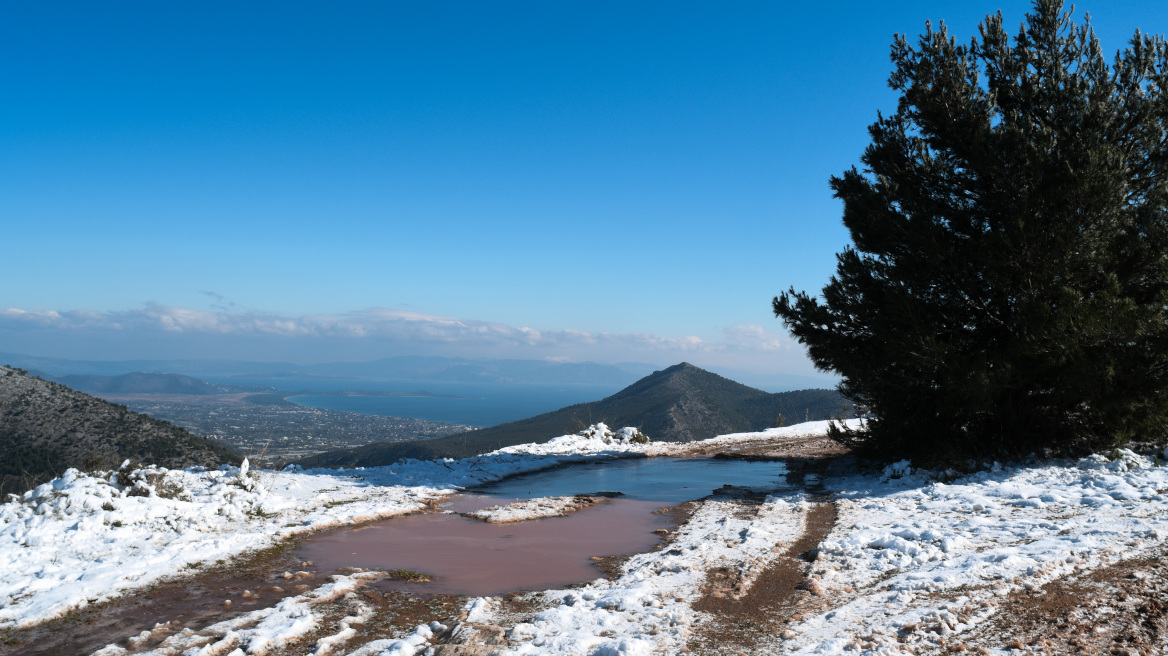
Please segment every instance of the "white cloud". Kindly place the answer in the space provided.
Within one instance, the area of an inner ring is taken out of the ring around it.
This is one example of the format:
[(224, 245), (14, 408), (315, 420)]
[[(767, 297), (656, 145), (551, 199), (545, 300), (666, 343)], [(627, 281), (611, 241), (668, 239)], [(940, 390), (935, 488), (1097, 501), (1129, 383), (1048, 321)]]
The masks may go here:
[(778, 334), (767, 330), (758, 324), (744, 323), (726, 328), (719, 328), (725, 345), (729, 347), (747, 350), (776, 351), (789, 348), (787, 340)]
[(688, 350), (699, 350), (716, 348), (693, 336), (670, 338), (641, 333), (593, 333), (575, 330), (542, 331), (527, 327), (513, 327), (505, 324), (452, 318), (409, 311), (375, 308), (336, 316), (314, 315), (295, 317), (249, 312), (206, 311), (149, 303), (143, 309), (101, 313), (74, 311), (29, 312), (15, 307), (0, 311), (0, 322), (10, 328), (23, 325), (68, 330), (164, 331), (174, 333), (210, 333), (230, 335), (256, 335), (361, 338), (443, 343), (465, 342), (489, 345), (509, 344), (538, 347), (558, 345), (592, 345), (616, 342), (634, 343), (647, 347)]
[(101, 340), (121, 353), (132, 352), (136, 344), (170, 344), (169, 349), (189, 357), (195, 343), (204, 344), (203, 358), (217, 343), (224, 357), (247, 346), (256, 357), (310, 359), (337, 357), (368, 359), (400, 354), (458, 355), (476, 357), (554, 358), (563, 360), (630, 361), (668, 365), (685, 359), (701, 366), (729, 366), (763, 371), (814, 372), (800, 348), (793, 347), (786, 338), (750, 322), (719, 329), (720, 339), (713, 341), (690, 335), (664, 336), (647, 333), (590, 332), (572, 329), (542, 330), (493, 322), (453, 318), (400, 309), (374, 308), (337, 315), (288, 316), (252, 311), (200, 310), (150, 303), (139, 309), (104, 312), (74, 311), (28, 311), (18, 308), (0, 309), (0, 330), (11, 336), (37, 336), (25, 342), (39, 351), (51, 343), (95, 344)]

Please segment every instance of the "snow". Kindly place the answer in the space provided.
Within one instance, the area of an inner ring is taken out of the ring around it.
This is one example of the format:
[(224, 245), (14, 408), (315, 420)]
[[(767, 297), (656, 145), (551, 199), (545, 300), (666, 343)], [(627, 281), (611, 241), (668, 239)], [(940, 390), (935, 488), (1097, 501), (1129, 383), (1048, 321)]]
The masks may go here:
[[(821, 546), (805, 586), (830, 603), (827, 609), (791, 624), (760, 653), (827, 654), (859, 653), (900, 654), (922, 647), (938, 648), (943, 640), (971, 630), (992, 616), (1001, 598), (1013, 590), (1034, 589), (1058, 577), (1089, 570), (1143, 553), (1161, 543), (1168, 532), (1168, 469), (1128, 450), (1113, 461), (1099, 455), (1081, 460), (994, 467), (968, 476), (918, 470), (906, 462), (895, 463), (881, 472), (824, 478), (824, 488), (833, 492), (839, 508), (838, 523)], [(667, 550), (633, 557), (616, 581), (599, 580), (578, 589), (542, 593), (551, 605), (531, 623), (512, 628), (512, 654), (636, 653), (642, 640), (674, 654), (701, 624), (713, 619), (691, 609), (706, 570), (728, 565), (748, 574), (761, 569), (802, 531), (799, 520), (807, 506), (798, 492), (769, 498), (757, 518), (746, 522), (715, 502), (706, 502)], [(500, 620), (487, 614), (481, 621)], [(760, 542), (750, 541), (757, 530)]]
[(753, 518), (736, 513), (736, 504), (729, 500), (705, 502), (680, 530), (668, 549), (633, 556), (624, 566), (622, 576), (612, 582), (602, 578), (580, 589), (543, 592), (542, 598), (550, 607), (535, 615), (532, 622), (519, 624), (511, 629), (508, 636), (518, 644), (509, 654), (630, 654), (653, 653), (653, 646), (665, 653), (677, 653), (685, 646), (698, 614), (690, 607), (700, 596), (707, 569), (748, 565), (747, 580), (760, 573), (784, 545), (799, 535), (804, 501), (800, 492), (789, 496), (767, 498)]
[(504, 448), (494, 453), (550, 455), (574, 455), (580, 453), (592, 453), (600, 451), (611, 453), (644, 453), (648, 451), (649, 442), (636, 428), (626, 427), (613, 432), (605, 424), (601, 423), (592, 426), (576, 434), (557, 437), (544, 443), (519, 445)]
[(836, 494), (840, 514), (836, 528), (823, 543), (810, 576), (825, 590), (824, 595), (847, 601), (793, 629), (806, 647), (795, 653), (836, 653), (847, 643), (870, 644), (875, 651), (893, 653), (917, 643), (937, 644), (937, 638), (959, 633), (990, 617), (1002, 595), (1021, 589), (1033, 590), (1052, 580), (1129, 558), (1158, 545), (1168, 532), (1168, 469), (1125, 449), (1114, 462), (1097, 455), (1077, 462), (1054, 462), (996, 467), (944, 483), (934, 473), (901, 467), (901, 476), (847, 476), (824, 481)]
[[(834, 496), (839, 512), (837, 523), (821, 546), (805, 587), (828, 603), (823, 611), (808, 614), (760, 647), (762, 653), (825, 654), (897, 654), (941, 647), (943, 640), (969, 632), (993, 616), (1001, 599), (1011, 591), (1034, 589), (1058, 577), (1084, 572), (1144, 553), (1161, 544), (1168, 533), (1168, 469), (1126, 449), (1114, 460), (1099, 455), (1079, 460), (993, 466), (971, 475), (921, 470), (902, 460), (876, 472), (824, 477), (822, 486)], [(580, 654), (657, 652), (677, 653), (703, 624), (717, 620), (692, 609), (709, 569), (728, 566), (740, 572), (746, 584), (800, 534), (808, 505), (799, 492), (769, 497), (756, 518), (743, 520), (721, 501), (705, 502), (666, 550), (630, 558), (616, 581), (601, 579), (579, 588), (538, 594), (547, 607), (531, 621), (510, 628), (511, 654)], [(737, 448), (778, 436), (822, 434), (825, 424), (718, 437), (705, 443)], [(505, 609), (476, 599), (477, 622), (506, 623)]]
[[(898, 654), (939, 649), (943, 640), (969, 634), (993, 616), (1004, 595), (1143, 554), (1162, 545), (1168, 533), (1168, 467), (1129, 450), (1117, 456), (999, 464), (968, 474), (923, 470), (904, 460), (877, 471), (835, 470), (818, 481), (838, 506), (838, 520), (819, 548), (805, 587), (823, 602), (759, 646), (763, 653), (820, 654)], [(26, 626), (140, 588), (197, 563), (231, 558), (299, 533), (419, 510), (428, 501), (500, 477), (588, 459), (683, 454), (689, 445), (643, 443), (632, 429), (615, 432), (600, 424), (583, 433), (458, 461), (407, 461), (388, 467), (348, 470), (146, 470), (90, 476), (73, 471), (0, 506), (0, 628)], [(616, 578), (529, 595), (537, 611), (515, 623), (504, 604), (490, 598), (470, 599), (465, 622), (505, 627), (511, 655), (679, 653), (702, 627), (717, 620), (694, 608), (713, 568), (734, 571), (740, 594), (802, 534), (812, 502), (797, 488), (774, 493), (748, 512), (733, 499), (716, 497), (701, 503), (664, 549), (629, 557)], [(372, 612), (352, 591), (381, 572), (340, 576), (320, 588), (197, 632), (162, 627), (139, 638), (142, 644), (157, 644), (152, 653), (261, 653), (317, 631), (316, 654), (422, 654), (444, 627), (420, 626), (407, 636), (359, 645), (348, 642)], [(703, 449), (744, 447), (771, 439), (823, 435), (826, 421), (760, 432), (721, 436), (698, 445)], [(321, 609), (326, 602), (348, 604), (345, 619), (323, 628)], [(528, 503), (530, 517), (555, 504), (547, 499)], [(124, 653), (109, 646), (104, 656)]]
[(562, 516), (598, 502), (603, 502), (605, 497), (590, 497), (568, 496), (566, 497), (544, 497), (520, 500), (511, 504), (493, 506), (465, 513), (463, 515), (492, 523), (511, 523), (549, 517)]
[(0, 506), (0, 628), (28, 626), (88, 604), (101, 602), (188, 569), (270, 546), (292, 535), (418, 511), (429, 501), (467, 487), (508, 476), (582, 460), (643, 454), (650, 445), (630, 443), (634, 429), (614, 433), (601, 423), (583, 434), (559, 437), (550, 444), (518, 446), (467, 460), (407, 461), (389, 467), (343, 470), (301, 470), (293, 467), (280, 472), (224, 466), (214, 471), (149, 469), (127, 472), (91, 476), (73, 470)]
[[(333, 581), (305, 594), (284, 599), (275, 606), (250, 613), (215, 624), (198, 631), (188, 628), (172, 633), (166, 625), (158, 625), (154, 631), (145, 631), (129, 643), (131, 647), (146, 643), (155, 637), (166, 636), (159, 645), (148, 653), (159, 656), (189, 653), (218, 654), (234, 650), (259, 656), (294, 641), (317, 627), (317, 619), (312, 610), (313, 606), (333, 601), (349, 593), (362, 582), (383, 576), (383, 573), (359, 573), (348, 576), (335, 576)], [(117, 645), (110, 645), (96, 652), (94, 656), (118, 656), (131, 652)]]

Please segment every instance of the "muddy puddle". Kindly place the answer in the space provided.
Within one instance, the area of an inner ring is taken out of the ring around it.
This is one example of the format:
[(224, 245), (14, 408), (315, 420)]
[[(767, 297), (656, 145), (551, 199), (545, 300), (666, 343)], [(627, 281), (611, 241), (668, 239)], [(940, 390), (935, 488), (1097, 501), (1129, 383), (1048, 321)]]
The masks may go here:
[(391, 587), (426, 594), (438, 593), (477, 596), (491, 596), (522, 590), (556, 588), (601, 577), (592, 557), (633, 554), (650, 550), (661, 538), (652, 531), (670, 527), (667, 516), (652, 513), (662, 505), (653, 501), (615, 500), (568, 515), (506, 524), (492, 524), (454, 514), (425, 514), (398, 518), (354, 530), (336, 532), (307, 539), (298, 554), (324, 570), (349, 566), (385, 570), (407, 570), (431, 575), (431, 581), (422, 583), (391, 580), (379, 582), (376, 587)]
[[(631, 555), (651, 550), (661, 539), (660, 530), (672, 527), (667, 515), (653, 511), (706, 496), (726, 484), (768, 490), (784, 488), (786, 471), (781, 463), (706, 459), (640, 458), (562, 467), (509, 479), (455, 496), (440, 506), (446, 512), (395, 518), (353, 529), (336, 531), (306, 539), (296, 557), (315, 563), (322, 571), (350, 567), (385, 570), (405, 570), (430, 575), (429, 582), (384, 581), (378, 584), (425, 594), (492, 596), (516, 591), (555, 588), (590, 581), (602, 575), (596, 564), (599, 557)], [(492, 524), (454, 514), (525, 499), (600, 493), (620, 493), (615, 498), (568, 515), (506, 524)]]
[[(492, 596), (517, 591), (556, 588), (589, 581), (604, 575), (594, 558), (637, 554), (651, 550), (663, 538), (656, 532), (673, 527), (671, 515), (653, 511), (703, 497), (726, 484), (769, 490), (786, 487), (783, 463), (699, 459), (647, 458), (568, 466), (514, 478), (451, 497), (436, 512), (392, 518), (359, 527), (322, 532), (239, 562), (221, 564), (194, 578), (166, 584), (29, 629), (0, 636), (0, 654), (85, 654), (114, 641), (125, 646), (127, 637), (170, 620), (175, 628), (198, 628), (277, 603), (282, 598), (303, 592), (328, 581), (330, 575), (354, 568), (409, 570), (432, 575), (430, 582), (383, 581), (373, 584), (403, 603), (449, 595)], [(618, 491), (622, 494), (569, 515), (507, 524), (492, 524), (456, 514), (523, 499)]]

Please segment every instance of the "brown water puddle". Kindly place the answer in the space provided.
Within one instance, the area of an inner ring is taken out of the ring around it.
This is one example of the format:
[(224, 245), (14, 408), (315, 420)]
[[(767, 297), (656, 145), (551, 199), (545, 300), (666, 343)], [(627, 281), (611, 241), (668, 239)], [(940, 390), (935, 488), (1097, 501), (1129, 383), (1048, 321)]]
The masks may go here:
[[(428, 599), (451, 599), (450, 595), (498, 595), (514, 591), (552, 588), (589, 581), (601, 576), (604, 562), (591, 557), (629, 555), (651, 550), (661, 538), (652, 531), (672, 527), (677, 523), (669, 515), (653, 514), (662, 503), (619, 499), (569, 515), (510, 524), (491, 524), (454, 514), (438, 513), (401, 516), (350, 529), (333, 530), (250, 555), (240, 561), (209, 566), (206, 571), (168, 582), (25, 629), (0, 631), (0, 656), (86, 654), (113, 642), (125, 646), (129, 637), (168, 622), (173, 630), (196, 629), (277, 603), (281, 598), (305, 592), (330, 580), (330, 575), (358, 568), (386, 570), (407, 569), (434, 575), (427, 584), (384, 580), (373, 585), (385, 591), (395, 608)], [(514, 501), (480, 495), (458, 495), (442, 507), (463, 512)], [(167, 634), (163, 632), (142, 647), (147, 649)]]
[[(284, 597), (301, 593), (328, 581), (330, 575), (358, 568), (386, 570), (407, 569), (435, 575), (429, 583), (380, 582), (384, 593), (366, 587), (360, 594), (377, 601), (378, 620), (361, 629), (376, 638), (399, 618), (404, 628), (447, 615), (462, 603), (460, 595), (500, 595), (510, 592), (553, 588), (591, 581), (617, 565), (624, 556), (650, 551), (663, 539), (657, 534), (686, 521), (686, 512), (654, 513), (669, 502), (616, 499), (566, 516), (509, 524), (490, 524), (452, 514), (428, 514), (396, 517), (353, 529), (340, 529), (285, 543), (230, 562), (220, 562), (200, 571), (25, 629), (0, 631), (0, 656), (35, 654), (71, 655), (89, 653), (111, 642), (127, 646), (127, 638), (165, 622), (174, 630), (196, 629), (274, 604)], [(442, 507), (459, 513), (510, 503), (515, 499), (466, 494), (452, 497)]]
[[(246, 613), (274, 605), (286, 596), (299, 594), (328, 580), (318, 578), (313, 569), (293, 559), (284, 545), (254, 553), (236, 562), (208, 566), (207, 570), (187, 577), (158, 583), (143, 590), (71, 612), (62, 617), (27, 628), (0, 631), (0, 656), (19, 655), (71, 656), (90, 653), (110, 643), (125, 643), (127, 638), (166, 622), (175, 632), (185, 627), (197, 629)], [(282, 573), (288, 570), (305, 573), (290, 581), (283, 578)]]
[[(384, 570), (410, 570), (431, 575), (430, 582), (383, 581), (374, 585), (408, 590), (423, 594), (451, 594), (475, 596), (492, 596), (523, 590), (541, 590), (590, 581), (602, 575), (593, 557), (642, 553), (650, 550), (662, 539), (655, 531), (673, 526), (668, 516), (652, 512), (661, 508), (662, 503), (616, 499), (564, 517), (555, 517), (508, 524), (491, 524), (453, 514), (427, 514), (398, 517), (351, 530), (338, 531), (307, 538), (296, 557), (314, 562), (323, 571), (348, 567)], [(511, 502), (498, 498), (455, 501), (459, 510)]]

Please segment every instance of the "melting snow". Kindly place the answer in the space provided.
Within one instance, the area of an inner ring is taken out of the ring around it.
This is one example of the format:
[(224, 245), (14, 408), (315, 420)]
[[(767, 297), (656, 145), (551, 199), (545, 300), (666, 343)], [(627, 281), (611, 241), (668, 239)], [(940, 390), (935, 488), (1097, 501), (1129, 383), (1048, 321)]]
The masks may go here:
[(385, 467), (349, 470), (301, 470), (294, 467), (278, 472), (225, 466), (215, 471), (146, 469), (128, 476), (126, 471), (91, 476), (73, 470), (0, 506), (0, 628), (29, 625), (146, 585), (194, 565), (233, 557), (247, 551), (264, 548), (295, 534), (421, 510), (426, 501), (505, 476), (587, 459), (641, 454), (652, 446), (631, 442), (635, 429), (613, 432), (601, 423), (582, 434), (559, 437), (550, 444), (523, 445), (465, 460), (407, 461)]
[[(970, 475), (924, 471), (902, 461), (881, 471), (822, 477), (822, 484), (837, 502), (839, 517), (810, 569), (809, 589), (824, 600), (824, 608), (789, 624), (763, 648), (766, 653), (828, 654), (847, 653), (895, 654), (940, 647), (942, 640), (968, 632), (993, 615), (1003, 595), (1138, 555), (1162, 544), (1168, 533), (1168, 468), (1128, 450), (1117, 457), (996, 466)], [(581, 435), (564, 436), (543, 444), (512, 447), (472, 459), (404, 463), (380, 468), (335, 471), (147, 470), (130, 477), (81, 475), (74, 470), (0, 507), (0, 628), (27, 625), (143, 586), (199, 560), (229, 558), (295, 533), (413, 511), (430, 499), (503, 476), (590, 458), (679, 453), (681, 445), (643, 444), (632, 431), (615, 432), (601, 425)], [(578, 588), (531, 593), (541, 609), (525, 622), (508, 625), (506, 608), (488, 597), (467, 603), (467, 622), (504, 625), (512, 654), (621, 654), (678, 653), (710, 617), (693, 609), (711, 568), (730, 567), (748, 584), (801, 535), (809, 505), (799, 490), (770, 495), (755, 513), (743, 513), (733, 501), (714, 499), (701, 504), (666, 549), (630, 557), (614, 580), (600, 579)], [(346, 643), (371, 611), (346, 595), (372, 573), (341, 577), (311, 592), (196, 633), (167, 636), (155, 653), (194, 653), (205, 647), (258, 654), (316, 629), (322, 600), (350, 600), (351, 613), (315, 645), (318, 653), (420, 655), (444, 626), (420, 626), (406, 638), (351, 645)], [(728, 448), (778, 436), (821, 435), (827, 423), (715, 438), (709, 442)]]

